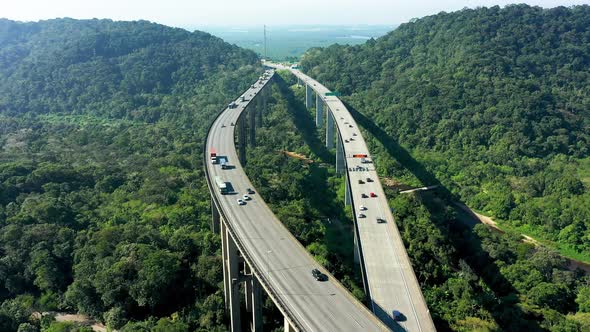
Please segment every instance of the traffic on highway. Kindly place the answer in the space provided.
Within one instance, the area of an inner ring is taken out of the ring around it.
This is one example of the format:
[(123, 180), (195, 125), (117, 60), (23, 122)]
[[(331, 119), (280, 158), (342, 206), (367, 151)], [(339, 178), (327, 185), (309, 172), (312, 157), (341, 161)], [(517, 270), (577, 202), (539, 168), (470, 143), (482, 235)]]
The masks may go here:
[(390, 210), (387, 200), (364, 139), (360, 133), (355, 120), (345, 106), (334, 93), (296, 68), (266, 62), (265, 65), (275, 68), (288, 70), (306, 85), (311, 87), (326, 105), (327, 113), (331, 112), (337, 126), (339, 138), (343, 143), (347, 178), (349, 182), (355, 227), (360, 244), (361, 266), (371, 304), (372, 311), (393, 330), (424, 331), (435, 331), (434, 325), (402, 240)]
[[(269, 295), (297, 330), (308, 331), (379, 331), (388, 329), (376, 316), (357, 300), (332, 276), (322, 267), (313, 258), (274, 215), (261, 197), (257, 195), (239, 162), (234, 140), (235, 134), (239, 121), (249, 103), (265, 86), (274, 73), (271, 69), (262, 79), (252, 86), (218, 116), (208, 134), (206, 146), (206, 170), (213, 198), (220, 208), (223, 222), (228, 228), (244, 259), (252, 267), (253, 272)], [(215, 151), (215, 160), (219, 156), (224, 156), (234, 167), (223, 170), (217, 160), (213, 162), (211, 152)]]

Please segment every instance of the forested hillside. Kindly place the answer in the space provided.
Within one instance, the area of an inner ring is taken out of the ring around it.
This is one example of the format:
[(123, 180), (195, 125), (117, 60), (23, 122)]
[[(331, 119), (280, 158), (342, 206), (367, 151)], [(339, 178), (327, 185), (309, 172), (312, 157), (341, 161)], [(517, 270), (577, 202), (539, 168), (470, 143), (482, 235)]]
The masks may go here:
[[(300, 64), (311, 76), (346, 95), (345, 100), (410, 153), (417, 163), (432, 175), (427, 177), (395, 156), (381, 153), (378, 160), (383, 175), (395, 175), (410, 183), (435, 184), (439, 181), (469, 206), (498, 219), (502, 225), (546, 241), (571, 257), (590, 261), (590, 70), (590, 6), (546, 9), (524, 5), (513, 5), (503, 8), (496, 7), (437, 14), (404, 24), (386, 36), (359, 46), (336, 46), (308, 51)], [(400, 163), (409, 168), (399, 172)]]
[[(590, 261), (590, 22), (590, 7), (543, 9), (521, 5), (514, 5), (437, 14), (407, 23), (383, 37), (359, 46), (336, 46), (308, 51), (300, 63), (303, 70), (329, 87), (340, 92), (363, 130), (380, 174), (408, 185), (443, 185), (434, 192), (399, 194), (393, 189), (387, 190), (397, 223), (438, 330), (473, 331), (585, 331), (590, 329), (589, 278), (579, 271), (569, 271), (567, 262), (553, 251), (520, 241), (520, 231), (542, 239), (565, 254)], [(464, 225), (468, 216), (455, 205), (457, 200), (492, 216), (511, 232), (500, 236), (481, 225), (475, 227)]]
[(255, 53), (228, 44), (208, 34), (175, 29), (143, 21), (129, 22), (60, 19), (33, 23), (0, 21), (0, 331), (34, 331), (54, 325), (53, 330), (62, 330), (52, 319), (30, 320), (32, 311), (79, 311), (104, 321), (111, 327), (126, 331), (150, 330), (153, 326), (157, 331), (188, 330), (225, 330), (223, 297), (219, 283), (222, 279), (218, 237), (208, 230), (209, 215), (208, 196), (201, 163), (205, 133), (214, 116), (227, 103), (256, 80), (261, 71)]
[[(517, 236), (499, 235), (482, 225), (472, 229), (463, 225), (464, 214), (458, 213), (452, 204), (448, 206), (439, 192), (409, 195), (387, 188), (386, 193), (436, 327), (440, 331), (587, 331), (590, 327), (589, 299), (590, 278), (579, 272), (569, 270), (567, 261), (552, 251), (537, 248), (529, 243), (521, 243)], [(311, 253), (360, 299), (364, 299), (358, 265), (353, 262), (353, 249), (351, 209), (344, 206), (344, 178), (336, 176), (333, 164), (334, 153), (323, 145), (324, 128), (315, 128), (313, 110), (305, 110), (305, 89), (296, 85), (294, 76), (279, 72), (276, 78), (271, 105), (264, 118), (264, 127), (257, 129), (257, 146), (248, 150), (248, 161), (246, 171), (261, 195), (280, 219)], [(305, 161), (282, 152), (291, 151), (306, 157)], [(275, 326), (280, 323), (280, 315), (270, 315)], [(265, 312), (272, 312), (273, 306), (267, 306)]]

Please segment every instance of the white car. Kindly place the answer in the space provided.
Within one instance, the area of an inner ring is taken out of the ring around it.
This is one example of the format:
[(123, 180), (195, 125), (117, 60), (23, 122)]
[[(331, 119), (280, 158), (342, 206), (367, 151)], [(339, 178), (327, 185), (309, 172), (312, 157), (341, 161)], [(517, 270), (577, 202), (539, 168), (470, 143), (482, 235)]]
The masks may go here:
[(360, 206), (360, 211), (365, 211), (368, 209), (363, 205)]
[(240, 199), (237, 200), (238, 205), (245, 205), (246, 203), (244, 200)]
[(364, 214), (360, 213), (356, 216), (359, 218), (365, 218), (366, 216)]
[(246, 194), (244, 194), (242, 198), (246, 201), (251, 200), (250, 196), (249, 196)]

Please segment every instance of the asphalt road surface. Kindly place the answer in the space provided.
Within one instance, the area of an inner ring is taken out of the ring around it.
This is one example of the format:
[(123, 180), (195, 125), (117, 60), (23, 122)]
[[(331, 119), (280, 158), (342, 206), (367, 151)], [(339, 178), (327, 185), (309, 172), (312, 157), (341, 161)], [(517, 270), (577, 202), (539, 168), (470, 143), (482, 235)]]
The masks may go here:
[[(434, 325), (398, 230), (364, 139), (355, 121), (340, 99), (334, 96), (324, 96), (331, 91), (318, 82), (298, 70), (274, 64), (265, 63), (265, 65), (289, 70), (305, 84), (309, 85), (324, 101), (334, 116), (335, 123), (343, 141), (347, 172), (350, 180), (352, 202), (356, 226), (363, 255), (365, 275), (372, 303), (370, 305), (372, 311), (393, 330), (405, 331), (435, 331)], [(399, 311), (403, 315), (401, 321), (393, 321), (393, 310)], [(356, 154), (367, 154), (369, 163), (362, 163), (360, 158), (353, 157)], [(362, 218), (357, 217), (359, 213), (364, 214)], [(361, 212), (361, 206), (367, 209)], [(373, 192), (377, 197), (370, 197)], [(369, 196), (363, 199), (362, 194)], [(380, 218), (385, 222), (377, 222)], [(323, 112), (327, 112), (326, 106)]]
[[(222, 170), (219, 164), (206, 163), (211, 181), (215, 187), (214, 176), (219, 176), (233, 187), (235, 194), (221, 195), (217, 189), (213, 191), (228, 225), (236, 236), (243, 253), (254, 266), (254, 272), (266, 289), (271, 288), (273, 293), (280, 299), (296, 323), (294, 327), (307, 331), (379, 331), (388, 329), (367, 308), (355, 299), (322, 267), (313, 259), (305, 249), (288, 231), (274, 215), (256, 191), (246, 205), (238, 205), (237, 200), (250, 188), (256, 190), (251, 184), (239, 162), (234, 142), (234, 134), (239, 116), (249, 102), (260, 90), (267, 80), (261, 80), (242, 95), (248, 100), (240, 103), (240, 98), (236, 99), (237, 108), (225, 109), (212, 126), (207, 137), (207, 154), (211, 148), (215, 148), (218, 156), (225, 156), (233, 168)], [(311, 274), (312, 268), (317, 268), (329, 276), (329, 281), (316, 281)]]

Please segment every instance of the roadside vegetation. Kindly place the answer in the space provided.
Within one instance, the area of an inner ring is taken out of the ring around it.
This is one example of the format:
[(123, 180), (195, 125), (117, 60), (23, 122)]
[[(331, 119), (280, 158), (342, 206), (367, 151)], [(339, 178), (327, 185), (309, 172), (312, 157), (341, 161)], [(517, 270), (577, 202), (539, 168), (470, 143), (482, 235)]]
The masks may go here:
[(506, 225), (528, 234), (577, 259), (590, 261), (590, 193), (588, 185), (588, 172), (590, 113), (590, 76), (588, 72), (590, 36), (590, 6), (547, 9), (522, 5), (512, 5), (505, 8), (495, 7), (438, 14), (405, 24), (383, 37), (359, 46), (336, 46), (308, 51), (300, 65), (313, 77), (348, 96), (344, 99), (402, 147), (436, 178), (425, 178), (399, 167), (393, 158), (382, 156), (380, 162), (384, 175), (392, 175), (417, 184), (432, 185), (438, 180), (455, 196), (472, 208), (494, 218), (501, 225)]
[(29, 24), (0, 20), (0, 179), (0, 331), (88, 331), (74, 323), (52, 322), (51, 316), (40, 317), (32, 312), (59, 311), (84, 313), (120, 331), (220, 331), (226, 329), (223, 297), (219, 237), (209, 231), (209, 196), (202, 169), (202, 151), (207, 128), (214, 116), (232, 99), (256, 80), (261, 71), (256, 55), (201, 32), (192, 33), (146, 22), (79, 21), (64, 19)]
[[(438, 329), (466, 331), (523, 330), (582, 331), (590, 329), (590, 314), (586, 302), (590, 279), (580, 271), (568, 271), (568, 262), (556, 252), (586, 261), (590, 260), (590, 195), (587, 176), (590, 117), (588, 58), (590, 7), (557, 8), (549, 10), (514, 4), (503, 9), (497, 7), (438, 14), (405, 24), (386, 36), (359, 46), (335, 46), (308, 51), (300, 64), (306, 72), (328, 86), (345, 94), (344, 100), (363, 129), (380, 174), (407, 185), (441, 185), (436, 191), (401, 195), (395, 189), (388, 192), (396, 219)], [(481, 224), (473, 228), (460, 221), (462, 212), (454, 203), (458, 201), (493, 217), (502, 226), (514, 231), (502, 236)], [(550, 247), (538, 248), (520, 241), (520, 233), (529, 234)]]

